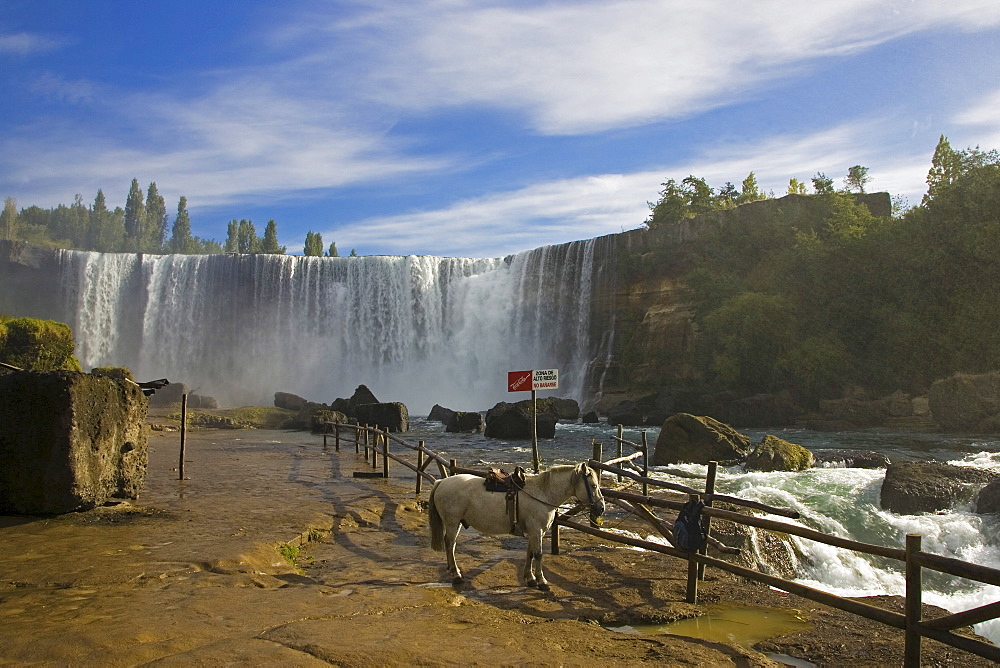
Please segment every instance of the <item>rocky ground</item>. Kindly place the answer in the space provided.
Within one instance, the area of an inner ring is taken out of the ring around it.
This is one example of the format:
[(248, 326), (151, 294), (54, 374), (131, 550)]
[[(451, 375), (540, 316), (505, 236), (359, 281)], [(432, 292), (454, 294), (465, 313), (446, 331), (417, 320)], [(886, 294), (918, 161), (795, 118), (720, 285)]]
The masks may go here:
[[(354, 478), (353, 472), (372, 470), (353, 450), (324, 450), (321, 438), (304, 432), (206, 430), (189, 432), (184, 482), (177, 479), (178, 433), (152, 433), (148, 482), (138, 502), (51, 518), (0, 517), (0, 663), (55, 665), (193, 665), (222, 664), (343, 665), (568, 665), (775, 666), (772, 656), (787, 655), (825, 666), (900, 665), (903, 654), (902, 632), (710, 570), (696, 607), (685, 603), (686, 562), (615, 546), (566, 529), (560, 556), (544, 555), (552, 591), (525, 589), (517, 581), (523, 557), (524, 539), (483, 537), (470, 530), (460, 538), (459, 557), (470, 582), (460, 589), (448, 584), (442, 555), (429, 549), (423, 498), (415, 496), (411, 472), (389, 480)], [(749, 647), (723, 639), (698, 639), (665, 634), (635, 635), (607, 629), (625, 624), (660, 623), (729, 608), (759, 609), (762, 621), (770, 611), (788, 611), (801, 622)], [(924, 665), (986, 665), (985, 661), (931, 641), (924, 641)], [(901, 609), (901, 601), (892, 598), (879, 604)]]

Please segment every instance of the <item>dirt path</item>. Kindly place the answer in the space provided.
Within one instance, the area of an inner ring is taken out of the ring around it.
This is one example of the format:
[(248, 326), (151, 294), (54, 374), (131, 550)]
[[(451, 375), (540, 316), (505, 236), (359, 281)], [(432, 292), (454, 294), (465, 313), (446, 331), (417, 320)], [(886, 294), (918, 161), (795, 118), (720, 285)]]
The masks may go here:
[[(553, 591), (544, 593), (518, 585), (524, 540), (463, 534), (459, 558), (472, 582), (460, 590), (444, 583), (443, 556), (428, 549), (425, 512), (412, 490), (412, 475), (391, 481), (353, 478), (353, 471), (370, 469), (352, 452), (323, 452), (321, 438), (304, 433), (207, 431), (189, 433), (186, 481), (177, 481), (177, 434), (151, 435), (150, 464), (146, 487), (138, 502), (53, 518), (0, 518), (0, 663), (56, 665), (220, 664), (343, 665), (658, 665), (779, 666), (761, 653), (737, 645), (666, 635), (629, 635), (602, 628), (638, 621), (667, 621), (701, 614), (706, 608), (684, 604), (685, 564), (662, 556), (603, 545), (587, 536), (565, 531), (563, 555), (544, 557)], [(767, 650), (807, 657), (821, 665), (893, 665), (902, 658), (901, 635), (871, 624), (777, 592), (740, 584), (720, 574), (704, 583), (702, 602), (783, 607), (812, 622), (811, 630), (767, 643)], [(927, 665), (975, 664), (974, 658), (928, 642)], [(282, 557), (277, 547), (283, 542), (303, 543), (294, 565)]]

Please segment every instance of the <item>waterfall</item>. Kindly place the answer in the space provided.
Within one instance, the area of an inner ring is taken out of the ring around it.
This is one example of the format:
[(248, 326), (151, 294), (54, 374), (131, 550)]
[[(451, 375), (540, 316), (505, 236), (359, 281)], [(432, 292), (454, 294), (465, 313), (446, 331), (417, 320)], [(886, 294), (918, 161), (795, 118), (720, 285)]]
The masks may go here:
[(606, 359), (609, 325), (592, 305), (596, 290), (607, 290), (614, 273), (602, 265), (613, 253), (613, 236), (529, 250), (504, 259), (375, 256), (334, 258), (273, 255), (145, 255), (60, 251), (63, 304), (77, 340), (77, 355), (85, 369), (105, 365), (128, 366), (138, 379), (168, 378), (219, 400), (221, 405), (270, 405), (275, 391), (291, 392), (322, 403), (349, 396), (363, 382), (383, 401), (404, 401), (414, 414), (425, 414), (435, 402), (459, 410), (485, 410), (500, 400), (520, 400), (528, 395), (506, 393), (506, 371), (536, 368), (560, 368), (560, 389), (550, 394), (584, 401), (588, 393), (587, 367), (596, 359)]

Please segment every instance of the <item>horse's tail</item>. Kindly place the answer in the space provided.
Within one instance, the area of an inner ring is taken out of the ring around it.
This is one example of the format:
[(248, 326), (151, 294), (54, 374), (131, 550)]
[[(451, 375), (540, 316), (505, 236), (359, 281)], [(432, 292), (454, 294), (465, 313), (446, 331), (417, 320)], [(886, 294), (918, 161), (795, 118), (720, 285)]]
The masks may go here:
[(433, 485), (429, 498), (428, 505), (428, 509), (432, 549), (439, 552), (444, 551), (444, 527), (443, 520), (437, 508), (435, 501), (435, 493), (438, 487), (440, 480)]

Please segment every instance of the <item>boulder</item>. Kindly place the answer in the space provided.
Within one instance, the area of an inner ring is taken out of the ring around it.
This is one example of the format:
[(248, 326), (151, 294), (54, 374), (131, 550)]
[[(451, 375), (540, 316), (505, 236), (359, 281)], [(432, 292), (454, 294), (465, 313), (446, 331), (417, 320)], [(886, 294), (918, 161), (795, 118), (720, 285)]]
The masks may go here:
[(887, 468), (890, 464), (890, 460), (886, 455), (874, 451), (854, 450), (828, 450), (813, 452), (817, 462), (816, 466), (827, 468), (855, 468), (876, 469)]
[(789, 442), (770, 434), (766, 434), (747, 459), (745, 465), (748, 470), (765, 471), (801, 471), (812, 467), (815, 463), (815, 459), (812, 453), (800, 445)]
[(181, 404), (183, 395), (189, 393), (189, 387), (185, 384), (177, 382), (173, 382), (157, 390), (149, 399), (149, 404), (151, 407), (166, 408)]
[(314, 412), (311, 417), (311, 423), (310, 428), (313, 433), (321, 433), (325, 431), (325, 422), (333, 422), (343, 424), (349, 424), (349, 418), (344, 414), (340, 412), (327, 409), (319, 409)]
[(308, 403), (306, 399), (294, 394), (282, 392), (276, 392), (274, 395), (274, 406), (280, 408), (296, 411), (300, 411)]
[(446, 431), (452, 433), (481, 433), (484, 429), (484, 419), (482, 414), (478, 412), (454, 412), (451, 421), (447, 423)]
[(148, 402), (138, 385), (109, 378), (69, 371), (15, 372), (0, 375), (0, 460), (0, 514), (54, 514), (86, 509), (101, 505), (113, 498), (136, 499), (144, 483), (147, 464), (147, 441), (144, 427)]
[(583, 415), (581, 419), (582, 423), (589, 424), (596, 424), (600, 422), (599, 414), (595, 411), (590, 411)]
[(935, 423), (944, 431), (963, 432), (996, 433), (1000, 428), (1000, 420), (995, 419), (1000, 413), (1000, 372), (976, 375), (960, 374), (933, 383), (928, 392), (929, 407)]
[(362, 404), (355, 407), (355, 416), (360, 424), (375, 426), (390, 432), (405, 432), (409, 430), (409, 418), (407, 406), (400, 402), (386, 402), (384, 403), (376, 403)]
[[(530, 439), (532, 432), (532, 400), (524, 400), (513, 404), (505, 402), (499, 402), (486, 413), (486, 425), (484, 434), (488, 437), (506, 439)], [(554, 438), (556, 424), (560, 416), (549, 398), (537, 400), (537, 437), (542, 438)]]
[(339, 398), (335, 399), (328, 408), (341, 412), (350, 417), (358, 418), (357, 411), (358, 407), (363, 405), (380, 403), (371, 391), (363, 384), (357, 387), (354, 393), (349, 399)]
[(213, 397), (205, 395), (190, 394), (188, 398), (188, 408), (197, 409), (203, 409), (214, 410), (219, 408), (217, 400)]
[(572, 420), (577, 420), (580, 416), (580, 409), (579, 404), (575, 399), (561, 398), (552, 398), (552, 401), (561, 419)]
[(456, 412), (450, 409), (435, 404), (431, 410), (427, 418), (430, 421), (436, 421), (444, 423), (446, 425), (450, 424)]
[(982, 514), (1000, 514), (1000, 479), (992, 481), (982, 488), (977, 496), (974, 507), (976, 512)]
[(884, 509), (903, 514), (914, 514), (948, 509), (958, 505), (971, 503), (987, 483), (1000, 478), (1000, 475), (980, 469), (952, 465), (940, 462), (905, 462), (889, 465), (881, 490), (880, 505)]
[(883, 399), (886, 413), (890, 417), (910, 417), (914, 415), (913, 399), (912, 396), (899, 390)]
[(749, 453), (751, 442), (749, 437), (736, 431), (731, 427), (710, 417), (692, 415), (685, 413), (677, 413), (664, 422), (655, 445), (652, 461), (652, 465), (665, 465), (677, 463), (695, 463), (706, 464), (711, 461), (716, 461), (722, 464), (730, 464), (743, 461)]

